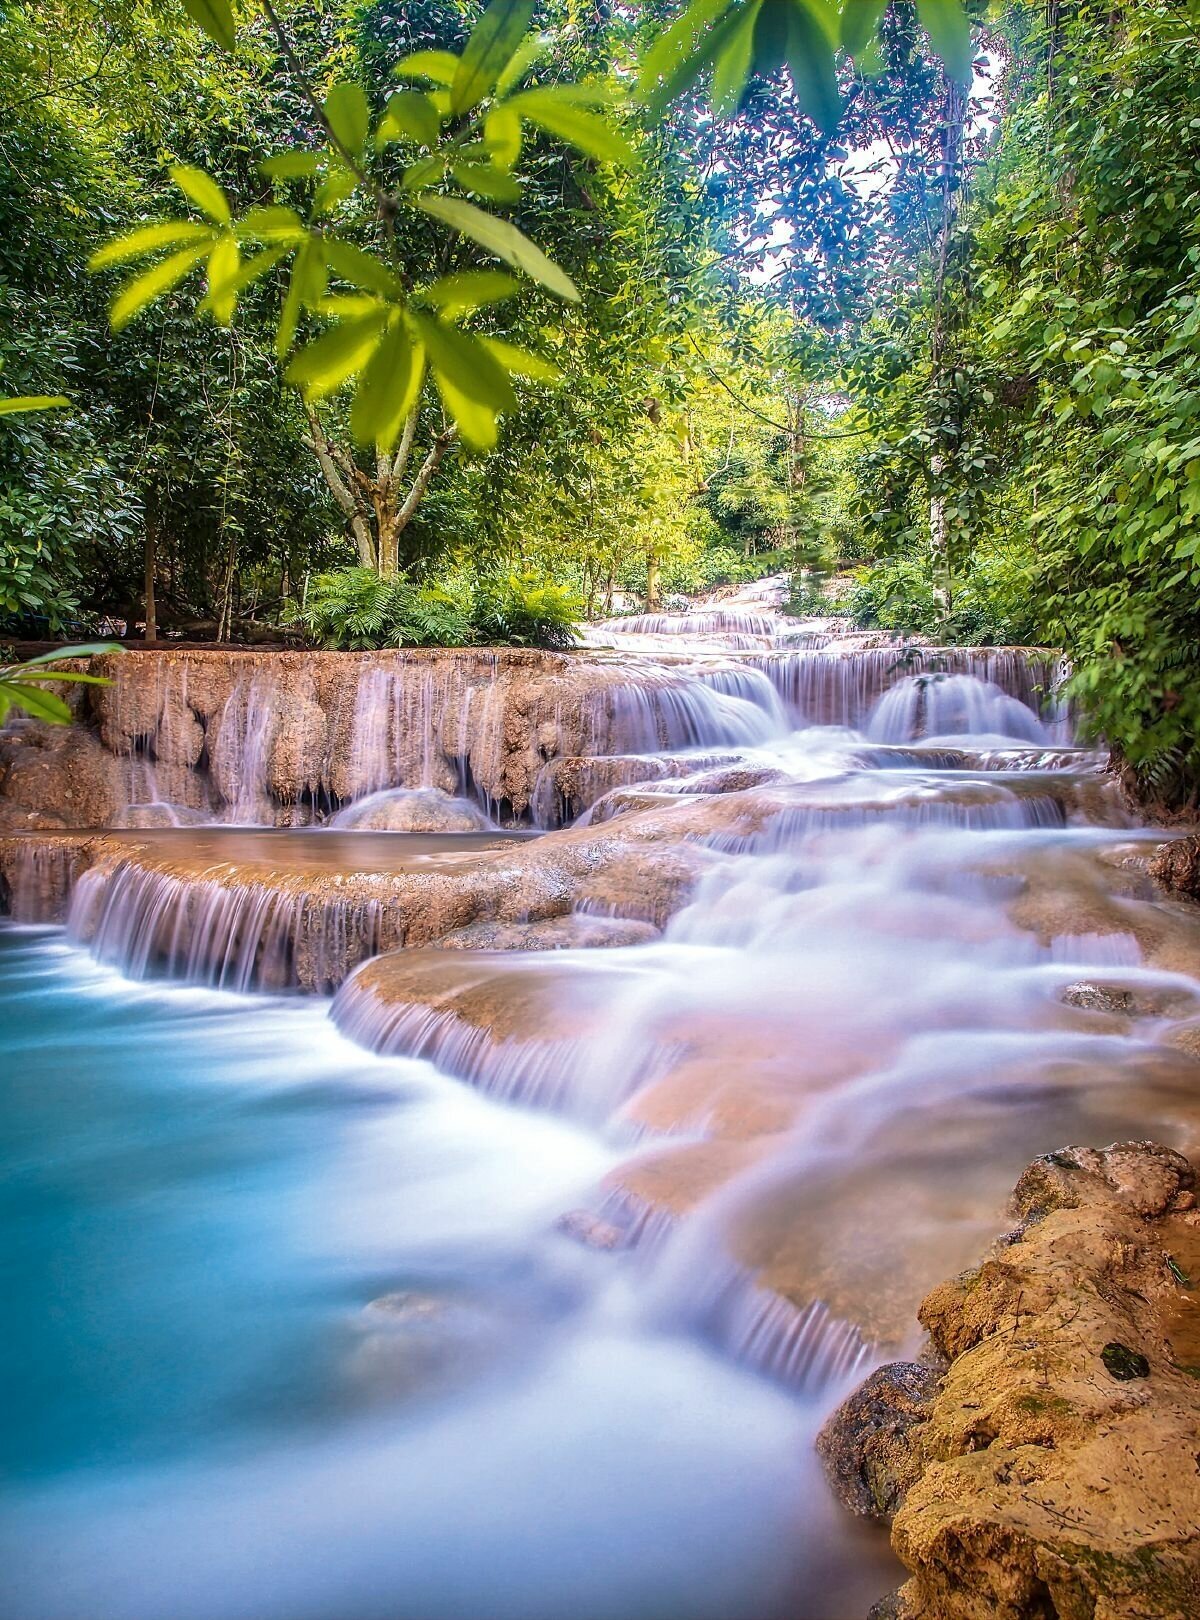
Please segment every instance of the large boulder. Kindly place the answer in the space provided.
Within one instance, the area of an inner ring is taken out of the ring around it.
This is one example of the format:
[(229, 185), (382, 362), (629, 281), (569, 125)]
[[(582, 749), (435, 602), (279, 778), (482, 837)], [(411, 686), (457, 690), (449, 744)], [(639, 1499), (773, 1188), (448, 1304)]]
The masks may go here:
[(1189, 1620), (1200, 1614), (1200, 1310), (1193, 1281), (1200, 1278), (1200, 1224), (1192, 1166), (1179, 1153), (1152, 1143), (1131, 1142), (1103, 1150), (1068, 1148), (1034, 1161), (1018, 1182), (1012, 1207), (1017, 1223), (979, 1267), (931, 1291), (918, 1314), (949, 1368), (923, 1411), (919, 1388), (907, 1405), (908, 1369), (887, 1369), (848, 1402), (831, 1422), (823, 1449), (839, 1493), (862, 1511), (894, 1512), (891, 1542), (912, 1576), (886, 1612), (914, 1620)]

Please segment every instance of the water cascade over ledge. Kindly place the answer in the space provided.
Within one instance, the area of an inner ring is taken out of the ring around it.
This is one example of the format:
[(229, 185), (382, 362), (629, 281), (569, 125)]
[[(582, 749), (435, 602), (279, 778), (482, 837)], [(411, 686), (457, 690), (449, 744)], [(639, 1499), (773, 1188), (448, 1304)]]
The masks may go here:
[[(1055, 694), (1054, 662), (1036, 652), (862, 646), (833, 624), (795, 625), (762, 604), (680, 621), (597, 626), (580, 654), (131, 655), (62, 738), (19, 727), (0, 741), (0, 898), (17, 919), (64, 924), (66, 935), (14, 935), (31, 1035), (33, 1098), (66, 1082), (46, 983), (119, 1003), (135, 1044), (176, 1028), (189, 1131), (216, 1082), (226, 1102), (196, 1154), (337, 1153), (344, 1161), (238, 1212), (204, 1181), (203, 1207), (230, 1221), (230, 1239), (176, 1239), (168, 1261), (191, 1293), (215, 1243), (247, 1257), (312, 1201), (310, 1254), (277, 1256), (288, 1290), (254, 1279), (271, 1353), (252, 1366), (239, 1301), (213, 1297), (221, 1333), (197, 1334), (193, 1361), (159, 1352), (211, 1446), (152, 1431), (138, 1358), (112, 1446), (146, 1450), (136, 1479), (113, 1453), (83, 1459), (60, 1436), (11, 1522), (25, 1562), (12, 1620), (77, 1620), (83, 1570), (98, 1570), (106, 1619), (381, 1620), (403, 1592), (422, 1620), (583, 1614), (587, 1620), (849, 1620), (896, 1581), (885, 1548), (836, 1517), (813, 1473), (811, 1435), (837, 1397), (880, 1356), (916, 1350), (915, 1301), (1003, 1227), (1003, 1199), (1018, 1169), (1049, 1145), (1154, 1134), (1189, 1152), (1200, 1143), (1200, 925), (1146, 876), (1155, 835), (1131, 825), (1099, 754), (1077, 746)], [(197, 1169), (175, 1144), (181, 1123), (154, 1150), (178, 1217)], [(133, 1297), (95, 1316), (101, 1360), (135, 1330)], [(105, 1045), (89, 1094), (120, 1117), (121, 1080)], [(153, 1284), (137, 1309), (166, 1336), (181, 1299)], [(257, 1412), (282, 1365), (297, 1384), (296, 1412)], [(500, 1511), (510, 1501), (540, 1523), (536, 1561)], [(29, 1383), (42, 1355), (70, 1386), (65, 1347), (38, 1350), (27, 1330)], [(172, 1092), (154, 1059), (137, 1082)]]

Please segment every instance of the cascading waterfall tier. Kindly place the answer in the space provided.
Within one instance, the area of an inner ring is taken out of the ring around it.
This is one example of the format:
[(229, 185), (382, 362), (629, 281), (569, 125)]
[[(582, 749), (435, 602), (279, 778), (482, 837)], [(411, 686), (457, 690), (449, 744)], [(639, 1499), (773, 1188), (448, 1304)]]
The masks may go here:
[[(823, 649), (692, 655), (679, 635), (680, 655), (453, 650), (382, 653), (135, 652), (93, 663), (112, 683), (75, 696), (78, 722), (60, 731), (22, 721), (0, 733), (0, 825), (58, 828), (224, 824), (280, 826), (362, 824), (353, 807), (384, 793), (423, 793), (424, 822), (413, 800), (392, 815), (378, 799), (379, 825), (449, 830), (464, 798), (489, 822), (551, 826), (580, 811), (553, 787), (556, 770), (570, 760), (658, 759), (675, 752), (755, 749), (784, 737), (798, 724), (868, 727), (877, 740), (891, 742), (974, 729), (981, 701), (1003, 733), (1028, 741), (1063, 742), (1061, 720), (1048, 726), (1037, 716), (1048, 707), (1053, 673), (1046, 659), (1010, 650), (948, 653), (924, 649)], [(982, 700), (966, 678), (988, 685)]]

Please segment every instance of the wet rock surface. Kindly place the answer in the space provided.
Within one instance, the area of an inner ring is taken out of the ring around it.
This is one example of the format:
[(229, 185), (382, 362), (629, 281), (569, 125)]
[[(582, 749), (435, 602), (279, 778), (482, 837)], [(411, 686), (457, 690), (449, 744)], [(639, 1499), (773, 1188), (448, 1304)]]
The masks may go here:
[(1150, 867), (1151, 875), (1169, 890), (1176, 891), (1193, 899), (1200, 899), (1200, 836), (1193, 835), (1164, 844), (1154, 857)]
[(1200, 1394), (1193, 1257), (1200, 1255), (1194, 1169), (1181, 1154), (1151, 1142), (1128, 1142), (1104, 1150), (1069, 1148), (1039, 1158), (1019, 1179), (1011, 1210), (1019, 1225), (996, 1244), (980, 1266), (933, 1290), (921, 1305), (920, 1319), (949, 1366), (941, 1382), (905, 1366), (881, 1369), (834, 1415), (820, 1445), (835, 1490), (855, 1511), (893, 1516), (892, 1542), (912, 1577), (884, 1612), (921, 1620), (1185, 1620), (1200, 1612), (1200, 1475), (1196, 1463)]

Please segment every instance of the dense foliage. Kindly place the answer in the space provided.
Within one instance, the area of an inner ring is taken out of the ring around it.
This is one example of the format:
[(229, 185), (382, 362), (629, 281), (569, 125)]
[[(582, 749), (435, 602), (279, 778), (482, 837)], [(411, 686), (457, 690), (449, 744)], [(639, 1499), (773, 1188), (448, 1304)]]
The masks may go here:
[[(1150, 791), (1178, 802), (1200, 781), (1200, 561), (1200, 224), (1200, 120), (1194, 73), (1194, 8), (1177, 0), (1144, 0), (1118, 8), (1092, 0), (1008, 7), (995, 48), (1003, 67), (1001, 127), (950, 226), (943, 272), (929, 255), (910, 297), (891, 303), (865, 332), (849, 376), (872, 433), (855, 469), (857, 511), (879, 546), (896, 554), (865, 586), (878, 621), (913, 629), (961, 631), (964, 611), (1001, 636), (1031, 636), (1066, 649), (1074, 660), (1074, 690), (1094, 729), (1114, 742)], [(930, 504), (941, 501), (942, 546), (931, 545)]]
[(799, 607), (835, 598), (860, 623), (969, 642), (1038, 639), (1068, 652), (1082, 709), (1153, 789), (1178, 802), (1200, 781), (1196, 515), (1200, 502), (1197, 177), (1200, 154), (1190, 0), (1012, 0), (705, 0), (631, 8), (450, 0), (256, 0), (235, 12), (222, 0), (173, 1), (53, 0), (0, 13), (0, 382), (5, 396), (69, 397), (70, 408), (0, 421), (0, 632), (43, 635), (106, 622), (216, 637), (307, 634), (336, 644), (566, 640), (575, 597), (590, 616), (791, 566)]
[(323, 647), (342, 649), (415, 646), (511, 645), (550, 648), (567, 648), (576, 641), (575, 626), (584, 604), (568, 590), (530, 576), (458, 574), (436, 584), (417, 584), (401, 575), (382, 575), (375, 569), (353, 568), (317, 578), (300, 618)]

